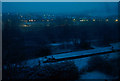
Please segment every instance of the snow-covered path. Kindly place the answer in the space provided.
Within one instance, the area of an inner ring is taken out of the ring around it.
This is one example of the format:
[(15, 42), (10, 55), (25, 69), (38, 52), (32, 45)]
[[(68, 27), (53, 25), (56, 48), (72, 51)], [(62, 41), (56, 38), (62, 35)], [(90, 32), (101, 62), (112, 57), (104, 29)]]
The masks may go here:
[[(87, 50), (81, 51), (72, 52), (60, 54), (52, 55), (47, 56), (47, 58), (51, 58), (53, 56), (57, 61), (61, 60), (59, 61), (65, 60), (69, 58), (71, 59), (74, 58), (72, 59), (85, 57), (98, 54), (103, 54), (101, 53), (105, 54), (103, 53), (115, 52), (116, 50), (120, 50), (120, 42), (118, 43), (114, 43), (110, 45), (112, 45), (112, 46), (107, 47), (101, 47), (94, 49)], [(33, 59), (26, 61), (23, 62), (23, 64), (31, 66), (32, 64), (32, 66), (40, 64), (39, 63), (40, 60), (42, 62), (48, 60), (43, 57), (41, 57), (39, 58)], [(113, 52), (112, 47), (113, 45), (113, 47), (114, 51)]]

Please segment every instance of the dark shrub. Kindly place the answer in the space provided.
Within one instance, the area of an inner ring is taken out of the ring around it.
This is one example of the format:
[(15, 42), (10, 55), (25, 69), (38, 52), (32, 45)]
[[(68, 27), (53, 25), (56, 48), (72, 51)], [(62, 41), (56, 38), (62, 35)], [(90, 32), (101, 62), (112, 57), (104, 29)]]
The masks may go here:
[(90, 42), (85, 41), (81, 41), (80, 45), (79, 45), (81, 49), (92, 49)]
[(111, 75), (113, 70), (113, 69), (111, 68), (115, 66), (112, 66), (110, 62), (109, 62), (104, 58), (101, 56), (94, 56), (90, 58), (88, 62), (88, 71), (91, 71), (96, 70), (102, 72), (106, 74)]
[[(6, 69), (4, 72), (3, 79), (9, 79), (7, 78), (16, 79), (38, 79), (42, 81), (44, 80), (55, 81), (62, 80), (60, 81), (77, 80), (78, 78), (78, 70), (73, 61), (66, 61), (64, 62), (56, 63), (52, 63), (46, 64), (42, 66), (36, 66), (32, 68), (28, 67), (20, 68), (16, 68), (13, 72), (12, 68), (10, 71), (9, 69), (9, 73)], [(8, 74), (9, 76), (9, 77), (7, 76)]]
[(44, 47), (40, 47), (38, 51), (36, 52), (35, 57), (40, 57), (44, 56), (51, 55), (51, 51), (50, 47), (46, 46), (42, 46)]
[(42, 67), (38, 68), (38, 70), (34, 76), (32, 77), (28, 77), (30, 78), (37, 77), (34, 79), (38, 79), (51, 80), (60, 80), (64, 81), (71, 80), (76, 80), (78, 77), (78, 70), (73, 61), (65, 61), (67, 62), (56, 63), (52, 64), (54, 63), (51, 63)]

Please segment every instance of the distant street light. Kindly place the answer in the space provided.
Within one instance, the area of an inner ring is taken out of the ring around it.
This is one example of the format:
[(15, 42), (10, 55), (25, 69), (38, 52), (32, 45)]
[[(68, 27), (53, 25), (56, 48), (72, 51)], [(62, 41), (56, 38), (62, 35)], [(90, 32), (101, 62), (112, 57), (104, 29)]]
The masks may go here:
[(110, 20), (106, 19), (106, 23), (107, 22)]
[(118, 22), (118, 19), (116, 19), (115, 22)]
[(73, 19), (74, 22), (76, 19)]
[(95, 19), (93, 19), (93, 22), (95, 22)]

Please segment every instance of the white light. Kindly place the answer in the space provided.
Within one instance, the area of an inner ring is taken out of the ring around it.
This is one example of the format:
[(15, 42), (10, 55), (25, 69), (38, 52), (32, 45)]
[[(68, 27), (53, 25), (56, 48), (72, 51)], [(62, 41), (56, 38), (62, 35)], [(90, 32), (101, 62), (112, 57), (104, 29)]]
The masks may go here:
[(82, 22), (85, 20), (80, 20)]
[(106, 23), (107, 22), (110, 20), (106, 19)]
[(46, 21), (49, 22), (49, 20)]
[(95, 19), (93, 19), (93, 22), (95, 22)]
[(73, 19), (74, 22), (76, 19)]

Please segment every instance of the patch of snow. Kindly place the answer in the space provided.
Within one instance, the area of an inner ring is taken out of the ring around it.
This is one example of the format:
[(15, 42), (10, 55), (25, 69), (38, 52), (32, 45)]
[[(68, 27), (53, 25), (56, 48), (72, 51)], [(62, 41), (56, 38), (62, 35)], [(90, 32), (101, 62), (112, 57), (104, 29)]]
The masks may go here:
[(92, 72), (88, 72), (80, 76), (82, 77), (79, 79), (114, 79), (114, 77), (110, 76), (100, 72), (94, 71)]
[(55, 46), (59, 46), (63, 44), (61, 43), (53, 43), (48, 45)]
[(87, 67), (88, 63), (88, 61), (90, 57), (86, 57), (86, 58), (75, 59), (73, 60), (79, 71), (83, 68)]
[[(100, 47), (100, 48), (96, 48), (96, 49), (84, 50), (84, 51), (69, 52), (70, 53), (56, 54), (56, 55), (49, 55), (49, 56), (47, 56), (47, 58), (51, 58), (53, 56), (55, 59), (62, 59), (62, 58), (75, 57), (75, 56), (80, 56), (80, 55), (90, 55), (90, 54), (95, 54), (96, 53), (108, 52), (108, 51), (112, 51), (112, 47), (111, 46), (110, 47)], [(42, 61), (43, 59), (46, 59), (42, 57), (39, 58), (36, 58), (36, 59), (31, 59), (31, 60), (26, 61), (26, 65), (28, 65), (28, 66), (34, 66), (34, 65), (38, 65), (39, 62), (38, 62), (39, 60)], [(120, 49), (119, 45), (118, 45), (119, 43), (112, 44), (113, 47), (114, 47), (114, 49)], [(75, 61), (77, 63), (81, 64), (81, 67), (85, 66), (86, 64), (83, 64), (83, 63), (86, 63), (84, 62), (82, 63), (83, 62), (80, 63)], [(83, 61), (87, 61), (87, 58), (83, 58), (83, 59), (86, 59), (86, 60)], [(114, 58), (111, 56), (111, 58)], [(81, 59), (82, 59), (82, 58)], [(24, 63), (25, 63), (25, 62)], [(77, 65), (77, 64), (76, 64)]]

